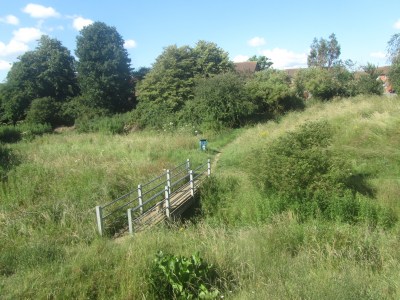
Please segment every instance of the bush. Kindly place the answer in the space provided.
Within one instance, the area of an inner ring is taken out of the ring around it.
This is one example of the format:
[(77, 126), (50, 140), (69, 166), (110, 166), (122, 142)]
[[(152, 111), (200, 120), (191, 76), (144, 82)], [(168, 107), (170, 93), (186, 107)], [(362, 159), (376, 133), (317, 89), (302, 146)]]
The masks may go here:
[(52, 126), (49, 124), (42, 124), (26, 123), (22, 123), (17, 125), (17, 127), (21, 132), (23, 140), (28, 140), (28, 141), (32, 140), (35, 136), (39, 136), (44, 134), (47, 133), (51, 133), (52, 131)]
[(214, 266), (203, 261), (196, 253), (189, 258), (169, 254), (165, 254), (160, 250), (153, 262), (150, 278), (151, 285), (158, 299), (213, 299), (217, 298), (220, 292), (215, 286), (218, 278), (216, 270)]
[(131, 117), (128, 113), (126, 114), (117, 114), (111, 117), (98, 117), (91, 119), (81, 118), (76, 121), (75, 126), (78, 132), (82, 133), (83, 132), (99, 132), (111, 134), (123, 134), (130, 123)]
[(272, 69), (268, 69), (264, 71), (258, 72), (250, 79), (246, 83), (245, 87), (251, 101), (257, 106), (257, 110), (261, 113), (268, 113), (274, 115), (279, 114), (287, 110), (304, 108), (304, 104), (302, 100), (296, 96), (290, 87), (291, 81), (288, 75), (283, 71)]
[(42, 98), (38, 98), (33, 100), (27, 114), (26, 120), (28, 123), (39, 124), (49, 124), (54, 127), (61, 124), (61, 122), (59, 114), (60, 110), (60, 106), (55, 100), (50, 97), (46, 97)]
[(21, 131), (14, 126), (0, 126), (0, 142), (7, 143), (14, 143), (20, 141), (22, 136), (21, 133)]
[[(320, 217), (325, 219), (351, 223), (362, 221), (368, 223), (373, 226), (380, 225), (385, 228), (391, 227), (398, 221), (393, 211), (384, 209), (362, 194), (370, 195), (371, 188), (367, 187), (361, 176), (355, 177), (349, 164), (341, 156), (337, 155), (329, 148), (333, 134), (333, 128), (325, 121), (306, 123), (297, 130), (286, 134), (269, 146), (264, 153), (259, 153), (255, 156), (262, 158), (258, 165), (262, 168), (258, 173), (267, 193), (271, 195), (272, 200), (271, 207), (277, 213), (287, 210), (292, 210), (297, 213), (299, 220), (303, 220)], [(356, 178), (361, 178), (359, 182), (355, 182)]]

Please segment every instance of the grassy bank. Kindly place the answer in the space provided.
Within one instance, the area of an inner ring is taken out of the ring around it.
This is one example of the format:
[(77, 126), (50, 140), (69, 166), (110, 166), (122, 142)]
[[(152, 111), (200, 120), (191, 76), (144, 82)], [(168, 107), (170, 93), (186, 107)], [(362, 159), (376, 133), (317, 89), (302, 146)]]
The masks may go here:
[[(400, 214), (400, 103), (398, 98), (369, 98), (361, 97), (328, 103), (315, 103), (302, 112), (291, 113), (277, 121), (238, 131), (207, 135), (211, 151), (204, 153), (198, 150), (198, 137), (186, 132), (165, 133), (139, 132), (122, 135), (111, 135), (98, 133), (78, 134), (74, 132), (47, 135), (28, 141), (4, 145), (18, 158), (7, 172), (7, 179), (0, 185), (0, 294), (2, 299), (153, 299), (155, 294), (150, 285), (150, 278), (154, 257), (159, 250), (176, 255), (190, 256), (197, 251), (203, 259), (217, 268), (222, 285), (220, 294), (229, 299), (398, 299), (400, 295), (400, 238), (400, 227), (398, 222), (388, 229), (362, 221), (353, 223), (315, 218), (300, 221), (294, 209), (285, 209), (278, 213), (273, 213), (274, 194), (268, 193), (258, 173), (263, 156), (272, 144), (290, 131), (296, 131), (302, 124), (324, 120), (331, 126), (333, 133), (329, 150), (345, 159), (373, 192), (367, 200)], [(221, 151), (212, 181), (202, 193), (200, 205), (204, 211), (195, 224), (174, 224), (171, 229), (162, 227), (127, 238), (115, 240), (97, 237), (94, 216), (94, 205), (108, 201), (148, 178), (158, 174), (161, 170), (190, 158), (196, 163), (203, 161)]]

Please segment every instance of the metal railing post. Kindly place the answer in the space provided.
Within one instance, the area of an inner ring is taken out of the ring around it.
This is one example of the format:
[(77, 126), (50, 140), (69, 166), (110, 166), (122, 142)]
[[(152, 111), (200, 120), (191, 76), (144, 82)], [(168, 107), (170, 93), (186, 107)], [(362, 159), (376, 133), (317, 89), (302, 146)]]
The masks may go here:
[(140, 208), (139, 207), (140, 211), (140, 214), (143, 214), (143, 203), (142, 190), (142, 186), (140, 183), (138, 186), (138, 200)]
[(96, 206), (96, 214), (98, 229), (100, 235), (103, 236), (104, 228), (102, 213), (102, 207), (100, 206)]
[(211, 161), (212, 160), (208, 159), (207, 164), (208, 165), (207, 168), (207, 176), (210, 176), (211, 174)]
[(132, 210), (130, 207), (127, 211), (128, 218), (128, 222), (129, 230), (130, 235), (133, 235), (134, 231), (133, 224), (133, 219)]
[(192, 198), (194, 195), (194, 186), (193, 171), (191, 170), (189, 170), (190, 184), (190, 191)]
[(165, 210), (167, 218), (170, 218), (170, 195), (168, 186), (165, 186)]
[(190, 159), (187, 159), (186, 162), (186, 169), (189, 170), (190, 170)]
[(169, 195), (171, 192), (171, 173), (169, 169), (167, 171), (166, 169), (167, 183)]

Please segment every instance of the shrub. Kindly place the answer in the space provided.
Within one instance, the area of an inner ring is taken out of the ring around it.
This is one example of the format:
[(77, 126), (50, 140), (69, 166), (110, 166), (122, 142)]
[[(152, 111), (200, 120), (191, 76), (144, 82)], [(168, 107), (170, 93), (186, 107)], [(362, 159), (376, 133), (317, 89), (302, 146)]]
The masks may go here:
[(60, 125), (61, 121), (59, 116), (60, 106), (55, 100), (50, 97), (46, 97), (42, 98), (34, 99), (31, 104), (30, 108), (27, 114), (26, 120), (28, 123), (39, 124), (49, 124), (52, 126)]
[(28, 140), (28, 141), (32, 140), (35, 136), (39, 136), (44, 134), (46, 133), (50, 133), (52, 132), (52, 128), (50, 124), (42, 124), (26, 123), (22, 123), (17, 125), (17, 127), (21, 132), (23, 140)]
[(0, 142), (7, 143), (14, 143), (20, 141), (22, 136), (21, 135), (21, 131), (17, 128), (14, 126), (1, 126), (0, 129)]
[(208, 264), (201, 259), (198, 253), (193, 255), (189, 258), (181, 256), (177, 256), (170, 254), (165, 254), (160, 250), (154, 260), (150, 276), (151, 285), (158, 299), (216, 299), (220, 292), (216, 287), (217, 275), (216, 269), (212, 264)]
[[(362, 221), (374, 226), (379, 225), (385, 228), (391, 228), (397, 221), (396, 216), (393, 211), (384, 209), (362, 194), (371, 195), (371, 188), (367, 187), (361, 176), (355, 177), (349, 164), (341, 156), (337, 155), (329, 148), (332, 139), (333, 129), (326, 121), (303, 124), (298, 130), (288, 133), (280, 138), (267, 148), (264, 153), (257, 154), (262, 159), (259, 164), (262, 169), (258, 172), (267, 193), (277, 195), (272, 199), (271, 208), (277, 213), (287, 210), (292, 210), (297, 213), (299, 220), (319, 217), (330, 220), (351, 223)], [(356, 178), (361, 178), (359, 182), (355, 182)]]

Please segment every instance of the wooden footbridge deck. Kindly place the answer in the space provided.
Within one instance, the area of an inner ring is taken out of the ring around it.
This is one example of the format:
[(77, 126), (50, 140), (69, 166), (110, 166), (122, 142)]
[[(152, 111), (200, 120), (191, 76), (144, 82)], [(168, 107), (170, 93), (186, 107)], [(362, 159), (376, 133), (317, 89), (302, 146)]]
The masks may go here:
[(96, 206), (96, 217), (99, 234), (103, 236), (107, 232), (119, 232), (128, 229), (131, 234), (169, 219), (178, 217), (184, 212), (193, 204), (195, 195), (202, 181), (211, 174), (211, 164), (209, 158), (206, 163), (200, 165), (193, 169), (191, 168), (190, 159), (172, 169), (165, 170), (162, 174), (156, 177), (144, 184), (139, 184), (137, 188), (118, 198), (106, 204), (100, 206)]

